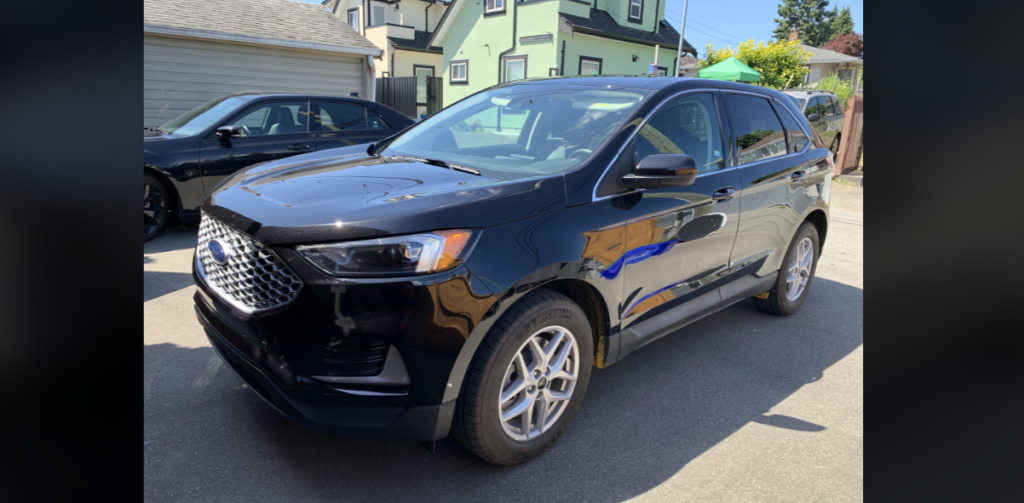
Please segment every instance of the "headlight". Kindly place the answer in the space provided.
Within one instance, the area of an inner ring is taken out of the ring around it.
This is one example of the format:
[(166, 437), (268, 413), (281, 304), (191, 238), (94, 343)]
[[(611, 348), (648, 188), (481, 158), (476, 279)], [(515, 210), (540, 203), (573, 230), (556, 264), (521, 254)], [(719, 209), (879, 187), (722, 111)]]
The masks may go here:
[(299, 246), (295, 249), (327, 274), (338, 276), (408, 274), (420, 274), (437, 272), (452, 268), (461, 262), (470, 251), (474, 231), (466, 230), (443, 230), (430, 233), (331, 244)]

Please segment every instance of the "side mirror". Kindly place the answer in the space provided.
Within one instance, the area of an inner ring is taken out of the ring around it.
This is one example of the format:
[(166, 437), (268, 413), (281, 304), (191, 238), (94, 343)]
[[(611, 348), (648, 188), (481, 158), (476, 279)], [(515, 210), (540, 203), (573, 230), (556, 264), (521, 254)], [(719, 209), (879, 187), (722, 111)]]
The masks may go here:
[(807, 116), (809, 122), (816, 122), (820, 120), (820, 114), (814, 113), (813, 113)]
[(641, 160), (634, 173), (628, 174), (622, 177), (622, 184), (628, 188), (653, 188), (689, 186), (694, 183), (698, 170), (697, 164), (693, 157), (682, 154), (652, 154)]
[(241, 128), (237, 126), (229, 125), (217, 128), (216, 132), (217, 136), (221, 139), (237, 138), (241, 138), (242, 136)]

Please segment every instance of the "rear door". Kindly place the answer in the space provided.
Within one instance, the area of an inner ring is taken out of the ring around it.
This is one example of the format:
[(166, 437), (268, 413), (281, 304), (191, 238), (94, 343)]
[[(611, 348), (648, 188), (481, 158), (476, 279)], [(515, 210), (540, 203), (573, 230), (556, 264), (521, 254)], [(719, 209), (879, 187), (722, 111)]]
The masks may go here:
[[(692, 156), (698, 165), (698, 176), (691, 186), (650, 189), (627, 196), (636, 199), (630, 212), (635, 215), (626, 222), (626, 251), (618, 265), (623, 275), (623, 303), (621, 307), (622, 340), (619, 352), (623, 355), (661, 335), (674, 324), (717, 308), (721, 299), (716, 289), (725, 276), (736, 235), (740, 207), (735, 195), (740, 183), (736, 170), (727, 169), (721, 122), (715, 92), (695, 92), (673, 98), (656, 110), (623, 154), (633, 155), (637, 163), (650, 154), (684, 154)], [(608, 270), (617, 271), (615, 264)]]
[(263, 101), (252, 105), (225, 121), (221, 126), (232, 125), (241, 128), (242, 138), (220, 139), (215, 132), (203, 140), (200, 151), (201, 170), (204, 187), (209, 191), (225, 178), (235, 172), (256, 163), (284, 158), (316, 150), (316, 141), (309, 129), (309, 104), (307, 100), (284, 99), (273, 101)]
[[(803, 219), (803, 215), (815, 199), (807, 196), (808, 181), (818, 177), (817, 168), (811, 167), (803, 154), (807, 147), (808, 139), (791, 116), (783, 118), (779, 115), (790, 113), (768, 97), (723, 92), (732, 135), (730, 140), (737, 153), (737, 172), (743, 188), (738, 197), (741, 213), (736, 240), (731, 257), (732, 267), (742, 267), (745, 272), (763, 276), (779, 269), (790, 240)], [(788, 134), (783, 125), (784, 121), (797, 129)]]
[(340, 99), (336, 101), (319, 100), (315, 103), (317, 112), (313, 124), (313, 129), (316, 135), (317, 150), (323, 150), (373, 142), (391, 135), (395, 132), (372, 111), (357, 102)]

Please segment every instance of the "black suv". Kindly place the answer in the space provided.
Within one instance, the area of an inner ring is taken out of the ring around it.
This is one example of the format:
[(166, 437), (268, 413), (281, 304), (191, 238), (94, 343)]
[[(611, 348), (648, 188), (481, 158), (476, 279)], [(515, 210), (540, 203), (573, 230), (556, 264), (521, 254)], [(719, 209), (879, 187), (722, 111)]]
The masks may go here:
[(144, 128), (144, 242), (157, 236), (172, 214), (182, 221), (199, 220), (199, 206), (206, 194), (224, 178), (245, 167), (260, 162), (280, 159), (307, 152), (372, 142), (394, 134), (412, 124), (413, 120), (386, 106), (370, 101), (350, 97), (247, 92), (216, 98), (158, 127)]
[(794, 314), (808, 296), (828, 226), (832, 156), (790, 100), (776, 90), (699, 78), (577, 77), (518, 81), (477, 92), (396, 135), (371, 145), (335, 149), (255, 166), (227, 179), (205, 199), (194, 263), (196, 313), (214, 348), (247, 385), (287, 417), (320, 432), (402, 441), (432, 441), (451, 434), (480, 457), (497, 464), (513, 464), (535, 457), (564, 431), (580, 406), (593, 368), (605, 368), (644, 345), (748, 297), (762, 310), (777, 315)]

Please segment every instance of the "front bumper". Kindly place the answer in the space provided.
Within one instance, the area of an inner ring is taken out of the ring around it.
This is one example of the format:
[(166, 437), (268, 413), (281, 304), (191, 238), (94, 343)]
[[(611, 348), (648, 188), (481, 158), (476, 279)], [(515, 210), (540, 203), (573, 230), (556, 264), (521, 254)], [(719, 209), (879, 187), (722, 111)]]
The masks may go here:
[(215, 312), (214, 301), (200, 289), (195, 295), (196, 313), (213, 347), (228, 366), (254, 391), (274, 408), (294, 421), (315, 431), (327, 434), (392, 441), (433, 441), (447, 436), (452, 420), (455, 404), (454, 400), (442, 404), (412, 406), (402, 405), (393, 397), (347, 396), (330, 385), (296, 374), (271, 353), (267, 352), (229, 326)]

